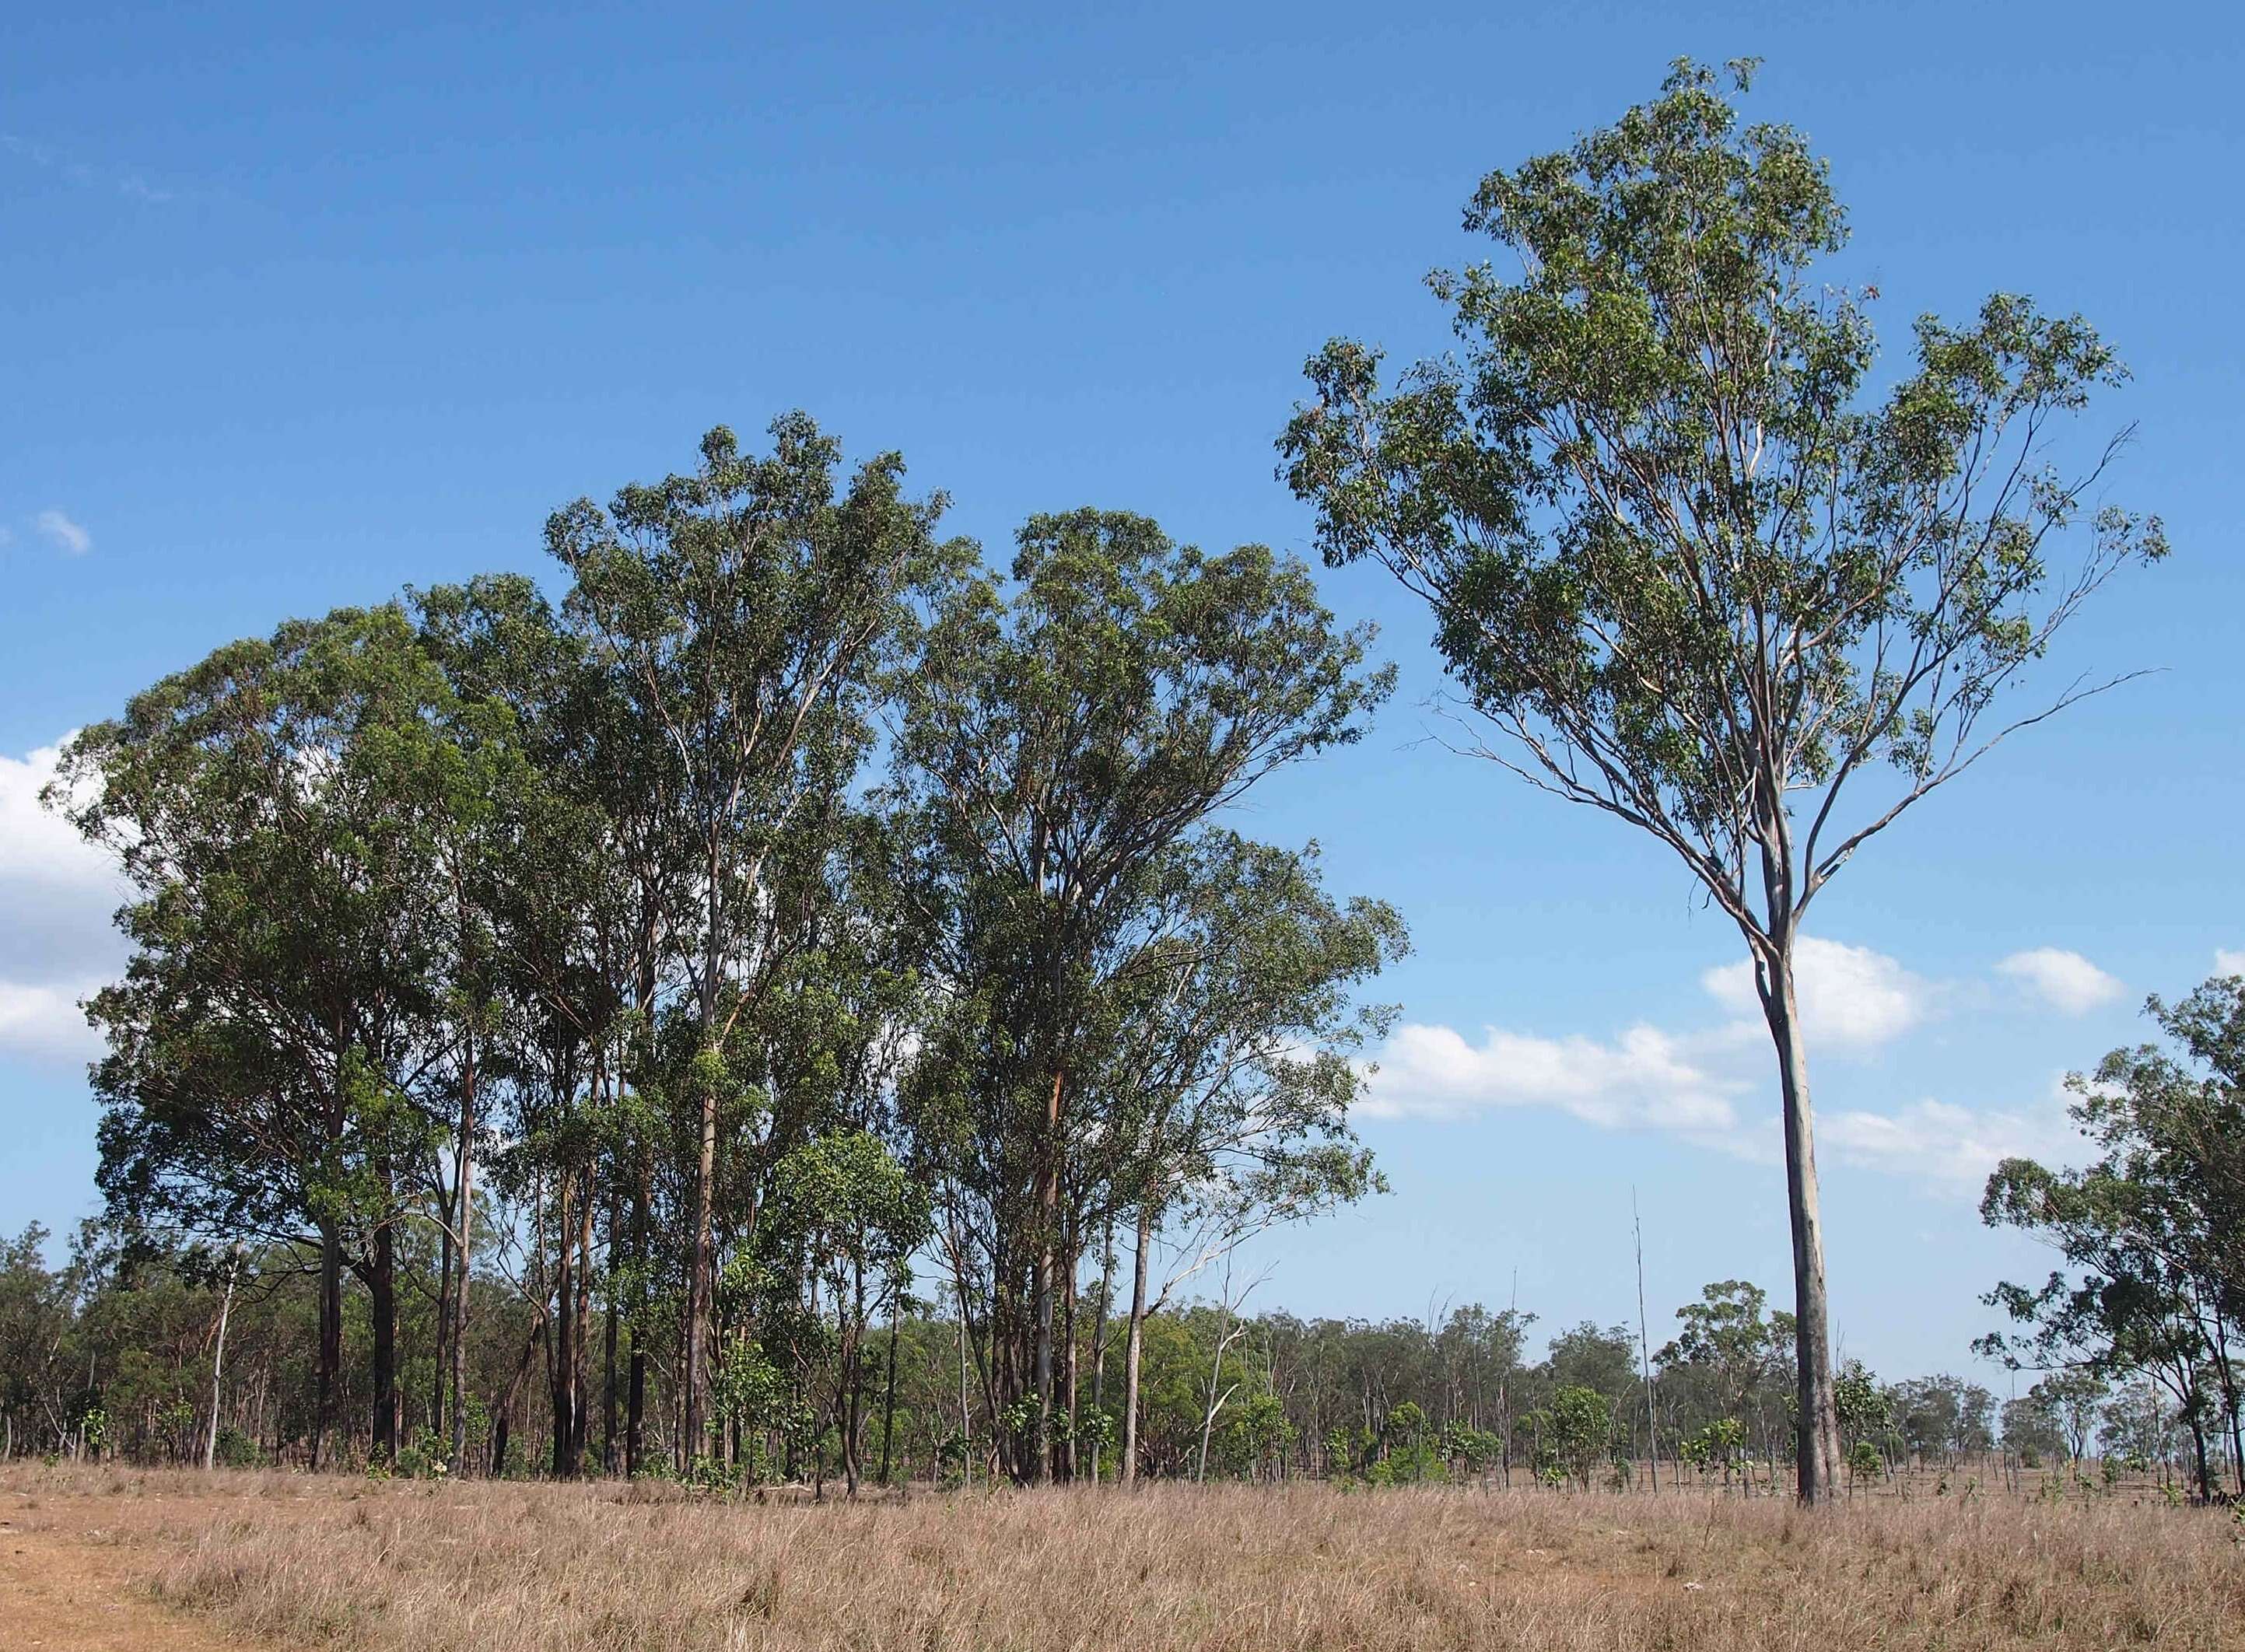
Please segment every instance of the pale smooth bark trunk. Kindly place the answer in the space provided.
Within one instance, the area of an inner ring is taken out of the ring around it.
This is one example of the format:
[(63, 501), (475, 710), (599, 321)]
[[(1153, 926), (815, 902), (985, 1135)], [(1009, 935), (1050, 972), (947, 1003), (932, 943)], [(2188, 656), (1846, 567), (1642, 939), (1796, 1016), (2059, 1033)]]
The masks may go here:
[[(1095, 1363), (1092, 1386), (1092, 1405), (1094, 1412), (1103, 1417), (1103, 1401), (1106, 1337), (1110, 1311), (1114, 1269), (1113, 1222), (1110, 1214), (1102, 1242), (1102, 1269), (1100, 1297), (1091, 1344)], [(1095, 1486), (1099, 1482), (1103, 1465), (1100, 1439), (1095, 1439), (1090, 1455), (1090, 1476)]]
[(1143, 1352), (1143, 1330), (1146, 1310), (1153, 1217), (1150, 1205), (1142, 1207), (1137, 1215), (1131, 1305), (1126, 1338), (1124, 1420), (1119, 1473), (1122, 1486), (1133, 1486), (1137, 1479), (1140, 1385)]
[(572, 1473), (582, 1474), (590, 1415), (588, 1369), (593, 1274), (591, 1257), (595, 1193), (594, 1164), (590, 1159), (586, 1165), (578, 1219), (575, 1319), (577, 1330), (577, 1351), (573, 1371), (573, 1438), (571, 1443)]
[(471, 1032), (465, 1051), (462, 1070), (458, 1143), (458, 1195), (454, 1202), (458, 1229), (449, 1340), (451, 1398), (450, 1459), (455, 1473), (466, 1473), (467, 1425), (467, 1336), (471, 1277), (473, 1210), (473, 1148), (475, 1140), (478, 1073), (476, 1048)]
[(892, 1452), (896, 1401), (896, 1389), (902, 1287), (892, 1286), (896, 1294), (892, 1302), (892, 1323), (887, 1355), (884, 1398), (881, 1452), (878, 1478), (885, 1486), (890, 1481), (892, 1467)]
[(1825, 1503), (1837, 1493), (1840, 1455), (1832, 1370), (1821, 1213), (1805, 1049), (1801, 1028), (1790, 935), (1757, 960), (1758, 985), (1778, 1060), (1795, 1288), (1796, 1352), (1796, 1493), (1804, 1504)]
[(448, 1439), (447, 1418), (451, 1366), (450, 1343), (452, 1317), (453, 1224), (456, 1219), (453, 1203), (457, 1190), (444, 1188), (438, 1178), (440, 1258), (434, 1333), (434, 1352), (428, 1398), (430, 1432), (434, 1438)]
[[(713, 1197), (717, 1128), (717, 1096), (714, 1084), (701, 1084), (699, 1145), (695, 1183), (692, 1247), (683, 1353), (682, 1468), (709, 1449), (706, 1439), (709, 1323), (713, 1293)], [(713, 1046), (704, 1050), (705, 1058), (714, 1062), (720, 1053)]]
[(617, 1259), (622, 1255), (622, 1178), (612, 1176), (610, 1183), (604, 1273), (605, 1304), (603, 1335), (601, 1469), (604, 1474), (614, 1474), (618, 1466), (618, 1365), (621, 1311), (617, 1294)]
[(1035, 1485), (1049, 1484), (1053, 1468), (1052, 1422), (1055, 1396), (1054, 1382), (1055, 1316), (1058, 1263), (1057, 1224), (1060, 1145), (1059, 1134), (1060, 1107), (1064, 1074), (1055, 1072), (1048, 1107), (1044, 1161), (1039, 1195), (1040, 1216), (1035, 1279), (1034, 1372), (1038, 1409), (1034, 1462), (1028, 1478)]
[(230, 1310), (240, 1262), (240, 1249), (237, 1246), (230, 1263), (217, 1326), (213, 1370), (211, 1415), (204, 1465), (207, 1471), (214, 1468), (220, 1423), (223, 1364)]
[(968, 1391), (967, 1326), (963, 1289), (960, 1292), (960, 1310), (959, 1319), (959, 1400), (961, 1421), (961, 1469), (963, 1481), (971, 1485), (973, 1481), (973, 1431)]

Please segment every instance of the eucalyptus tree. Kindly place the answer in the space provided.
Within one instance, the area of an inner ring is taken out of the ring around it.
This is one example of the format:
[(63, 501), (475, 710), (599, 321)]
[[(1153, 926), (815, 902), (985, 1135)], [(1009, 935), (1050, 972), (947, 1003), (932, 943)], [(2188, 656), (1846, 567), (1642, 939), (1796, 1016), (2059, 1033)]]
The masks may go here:
[[(1483, 264), (1430, 277), (1463, 349), (1384, 384), (1377, 350), (1337, 339), (1307, 363), (1312, 392), (1281, 438), (1285, 477), (1317, 510), (1319, 544), (1332, 564), (1373, 557), (1430, 606), (1443, 659), (1484, 732), (1468, 746), (1547, 792), (1609, 813), (1672, 850), (1744, 938), (1778, 1063), (1795, 1273), (1798, 1492), (1814, 1502), (1836, 1486), (1828, 1317), (1795, 945), (1811, 903), (1855, 852), (2004, 737), (2099, 687), (2079, 680), (2011, 710), (2009, 697), (2062, 626), (2119, 566), (2164, 554), (2159, 522), (2092, 504), (2115, 448), (2092, 449), (2072, 471), (2055, 467), (2058, 422), (2124, 376), (2114, 354), (2086, 323), (1999, 294), (1963, 326), (1921, 318), (1911, 365), (1874, 401), (1873, 289), (1830, 285), (1817, 266), (1846, 243), (1846, 218), (1823, 165), (1789, 126), (1744, 125), (1712, 71), (1680, 62), (1657, 98), (1563, 150), (1484, 178), (1464, 219), (1518, 255), (1514, 273)], [(1730, 85), (1743, 93), (1753, 65), (1736, 64)]]
[(1146, 924), (1111, 972), (1104, 1009), (1111, 1022), (1093, 1079), (1121, 1161), (1111, 1175), (1115, 1202), (1129, 1210), (1136, 1230), (1126, 1333), (1121, 1473), (1125, 1484), (1136, 1479), (1143, 1324), (1150, 1311), (1150, 1261), (1157, 1234), (1173, 1217), (1187, 1234), (1185, 1264), (1164, 1284), (1161, 1300), (1204, 1266), (1270, 1226), (1312, 1215), (1384, 1186), (1352, 1132), (1348, 1115), (1369, 1077), (1353, 1057), (1393, 1024), (1392, 1009), (1356, 1005), (1353, 991), (1407, 951), (1407, 931), (1394, 909), (1373, 899), (1337, 902), (1322, 888), (1315, 846), (1295, 855), (1211, 827), (1183, 842), (1160, 863)]
[[(421, 595), (423, 622), (462, 690), (507, 706), (539, 777), (544, 806), (530, 813), (513, 848), (521, 872), (511, 912), (508, 980), (573, 1017), (600, 1044), (597, 1073), (603, 1093), (593, 1125), (607, 1160), (605, 1451), (631, 1475), (640, 1470), (660, 1266), (657, 1160), (668, 1137), (651, 1091), (659, 1000), (677, 976), (679, 936), (692, 890), (690, 825), (680, 814), (681, 755), (660, 721), (641, 715), (634, 693), (584, 623), (556, 613), (530, 579), (500, 575)], [(621, 1355), (627, 1362), (621, 1385), (614, 1368)]]
[(2245, 978), (2212, 978), (2178, 1005), (2151, 999), (2147, 1008), (2171, 1041), (2112, 1051), (2093, 1073), (2069, 1075), (2070, 1115), (2098, 1155), (2083, 1169), (2052, 1169), (2024, 1157), (2007, 1160), (1991, 1175), (1980, 1209), (1989, 1225), (2018, 1227), (2054, 1248), (2065, 1265), (2037, 1287), (2004, 1282), (1985, 1297), (2019, 1329), (1983, 1338), (1982, 1350), (2014, 1364), (2108, 1378), (2143, 1372), (2172, 1393), (2192, 1434), (2201, 1494), (2212, 1492), (2206, 1436), (2210, 1421), (2224, 1426), (2245, 1493), (2245, 1420), (2235, 1347), (2245, 1301)]
[(722, 1071), (733, 1024), (759, 1001), (785, 944), (773, 927), (766, 871), (775, 852), (823, 799), (846, 790), (867, 748), (870, 684), (912, 626), (915, 600), (950, 579), (969, 552), (935, 537), (944, 499), (907, 500), (896, 455), (877, 457), (841, 484), (839, 448), (805, 416), (792, 413), (774, 422), (769, 457), (743, 455), (731, 430), (712, 430), (694, 472), (622, 489), (607, 511), (582, 499), (549, 519), (547, 545), (575, 578), (565, 609), (589, 633), (639, 725), (657, 731), (675, 761), (665, 836), (687, 856), (692, 880), (673, 923), (690, 964), (688, 995), (699, 1035), (691, 1103), (696, 1121), (684, 1312), (684, 1450), (701, 1450), (708, 1418), (710, 1324), (714, 1289), (713, 1199), (719, 1175), (719, 1100), (735, 1080)]
[[(994, 1415), (1028, 1416), (1029, 1441), (1007, 1440), (1015, 1473), (1041, 1481), (1052, 1473), (1056, 1304), (1085, 1234), (1061, 1208), (1063, 1187), (1086, 1181), (1069, 1146), (1102, 1130), (1082, 1071), (1094, 1061), (1103, 986), (1163, 856), (1276, 769), (1359, 735), (1362, 719), (1389, 691), (1393, 673), (1365, 668), (1366, 630), (1338, 627), (1302, 565), (1252, 545), (1213, 557), (1175, 544), (1144, 517), (1088, 510), (1033, 518), (1021, 529), (1009, 585), (984, 577), (954, 592), (930, 629), (913, 674), (900, 682), (895, 796), (923, 843), (910, 874), (936, 947), (931, 969), (951, 990), (950, 1012), (931, 1038), (919, 1085), (924, 1141), (940, 1143), (956, 1219), (966, 1208), (988, 1284), (991, 1361), (984, 1374)], [(965, 1267), (967, 1238), (953, 1222), (953, 1266)]]
[(426, 946), (410, 894), (423, 870), (412, 836), (368, 752), (368, 730), (414, 725), (444, 692), (401, 609), (383, 607), (285, 624), (271, 638), (233, 643), (132, 699), (121, 719), (86, 728), (66, 750), (49, 800), (115, 853), (133, 892), (118, 919), (133, 950), (124, 979), (95, 996), (87, 1012), (109, 1040), (93, 1081), (102, 1102), (100, 1186), (119, 1225), (214, 1245), (258, 1238), (311, 1251), (321, 1282), (314, 1459), (324, 1445), (343, 1357), (342, 1272), (347, 1262), (368, 1281), (374, 1339), (373, 1438), (378, 1450), (396, 1446), (394, 1239), (403, 1199), (398, 1168), (431, 1150), (431, 1125), (413, 1100), (437, 1048)]

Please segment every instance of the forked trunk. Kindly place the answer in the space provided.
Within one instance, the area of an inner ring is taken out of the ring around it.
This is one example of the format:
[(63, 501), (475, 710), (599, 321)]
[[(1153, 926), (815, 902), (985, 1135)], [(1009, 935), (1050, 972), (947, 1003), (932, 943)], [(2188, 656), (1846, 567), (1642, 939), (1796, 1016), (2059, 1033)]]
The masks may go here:
[(465, 1044), (461, 1074), (458, 1143), (458, 1190), (454, 1206), (458, 1227), (449, 1338), (451, 1404), (450, 1460), (457, 1472), (466, 1473), (467, 1429), (467, 1336), (472, 1272), (474, 1204), (474, 1148), (477, 1128), (477, 1053), (472, 1032)]
[(1778, 1059), (1795, 1287), (1796, 1378), (1796, 1491), (1804, 1505), (1828, 1501), (1838, 1492), (1840, 1456), (1831, 1360), (1821, 1214), (1804, 1046), (1801, 1030), (1790, 937), (1757, 959), (1757, 982)]

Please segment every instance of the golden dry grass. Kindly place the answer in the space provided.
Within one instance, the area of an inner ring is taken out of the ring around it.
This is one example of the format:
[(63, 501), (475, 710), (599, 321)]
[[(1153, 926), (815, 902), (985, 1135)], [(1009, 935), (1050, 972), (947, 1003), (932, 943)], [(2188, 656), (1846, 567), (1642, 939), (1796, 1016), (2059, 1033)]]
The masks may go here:
[(132, 1547), (143, 1586), (159, 1602), (276, 1646), (374, 1652), (641, 1652), (641, 1649), (1082, 1649), (1085, 1652), (1272, 1649), (1763, 1649), (2245, 1647), (2245, 1554), (2228, 1514), (2120, 1497), (2059, 1506), (1997, 1500), (1870, 1500), (1812, 1516), (1780, 1501), (1436, 1491), (1345, 1493), (1320, 1486), (938, 1495), (851, 1505), (713, 1503), (611, 1485), (376, 1486), (279, 1476), (116, 1475), (18, 1470), (0, 1483), (57, 1501), (105, 1502), (103, 1537)]

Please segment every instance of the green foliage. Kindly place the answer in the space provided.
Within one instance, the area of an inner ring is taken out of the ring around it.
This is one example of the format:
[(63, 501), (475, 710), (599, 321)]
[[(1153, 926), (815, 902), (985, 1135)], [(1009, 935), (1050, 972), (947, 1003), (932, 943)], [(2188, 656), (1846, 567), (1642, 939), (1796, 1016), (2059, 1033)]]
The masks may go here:
[[(1875, 381), (1874, 288), (1840, 286), (1818, 267), (1847, 245), (1847, 220), (1825, 164), (1793, 127), (1740, 118), (1753, 67), (1677, 62), (1657, 96), (1562, 149), (1484, 176), (1464, 219), (1512, 256), (1430, 276), (1458, 344), (1455, 353), (1389, 376), (1377, 348), (1336, 337), (1306, 364), (1310, 391), (1279, 440), (1286, 481), (1316, 511), (1318, 543), (1330, 566), (1374, 559), (1427, 606), (1448, 674), (1487, 731), (1468, 746), (1557, 797), (1603, 811), (1664, 844), (1740, 933), (1757, 971), (1782, 1077), (1800, 1309), (1802, 1495), (1815, 1498), (1829, 1452), (1829, 1353), (1794, 972), (1795, 944), (1810, 904), (1858, 850), (2009, 734), (2106, 685), (2078, 680), (2006, 714), (2063, 626), (2120, 567), (2166, 554), (2160, 521), (2100, 502), (2113, 444), (2069, 452), (2058, 431), (2126, 373), (2089, 324), (1997, 293), (1964, 325), (1919, 318), (1911, 363)], [(1701, 1359), (1732, 1363), (1719, 1344), (1746, 1302), (1711, 1304)]]
[(1561, 1387), (1552, 1396), (1549, 1409), (1550, 1439), (1559, 1463), (1578, 1485), (1588, 1487), (1596, 1464), (1607, 1454), (1615, 1422), (1612, 1400), (1592, 1388), (1572, 1385)]

